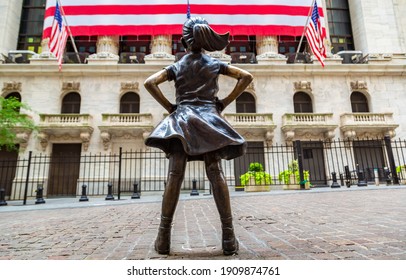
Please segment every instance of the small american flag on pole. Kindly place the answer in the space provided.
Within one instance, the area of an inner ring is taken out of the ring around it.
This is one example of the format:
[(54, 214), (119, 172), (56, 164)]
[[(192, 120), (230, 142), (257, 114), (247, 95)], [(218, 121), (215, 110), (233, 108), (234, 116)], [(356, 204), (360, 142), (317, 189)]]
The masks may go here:
[(309, 44), (313, 53), (319, 61), (324, 68), (324, 60), (326, 57), (326, 51), (324, 43), (326, 36), (325, 30), (322, 26), (320, 17), (317, 4), (317, 1), (314, 1), (314, 4), (312, 12), (309, 23), (306, 30), (306, 36)]
[(53, 53), (58, 60), (59, 71), (61, 71), (62, 67), (63, 54), (64, 52), (68, 36), (68, 33), (65, 24), (63, 23), (62, 16), (60, 8), (58, 1), (56, 3), (54, 18), (52, 25), (52, 30), (50, 35), (49, 44), (49, 49), (51, 53)]

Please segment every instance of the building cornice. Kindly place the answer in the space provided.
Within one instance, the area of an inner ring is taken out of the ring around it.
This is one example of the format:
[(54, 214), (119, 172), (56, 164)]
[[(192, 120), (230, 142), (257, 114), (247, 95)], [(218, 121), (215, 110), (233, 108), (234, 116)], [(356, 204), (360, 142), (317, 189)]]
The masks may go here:
[[(257, 76), (270, 75), (326, 75), (349, 75), (360, 74), (358, 75), (406, 76), (406, 65), (402, 64), (340, 64), (326, 65), (323, 69), (320, 65), (314, 64), (288, 64), (284, 65), (278, 64), (273, 65), (245, 64), (233, 64), (233, 65), (246, 70)], [(59, 73), (57, 65), (41, 65), (19, 64), (0, 64), (0, 77), (23, 76), (41, 76), (45, 75), (49, 77), (58, 76), (62, 77), (84, 75), (89, 76), (102, 74), (112, 76), (143, 74), (148, 75), (164, 68), (168, 64), (157, 64), (153, 65), (143, 64), (94, 65), (82, 64), (84, 65), (76, 64), (63, 65), (62, 71)]]

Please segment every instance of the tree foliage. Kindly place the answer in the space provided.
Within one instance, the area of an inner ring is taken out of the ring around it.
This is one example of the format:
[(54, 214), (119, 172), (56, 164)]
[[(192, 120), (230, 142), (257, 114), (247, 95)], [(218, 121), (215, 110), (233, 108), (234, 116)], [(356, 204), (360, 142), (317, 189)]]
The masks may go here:
[(25, 130), (23, 129), (34, 130), (36, 129), (34, 122), (31, 117), (25, 114), (21, 114), (20, 111), (21, 108), (28, 110), (31, 110), (27, 105), (21, 102), (15, 97), (6, 98), (0, 97), (0, 150), (4, 147), (8, 149), (16, 149), (16, 135), (19, 130)]

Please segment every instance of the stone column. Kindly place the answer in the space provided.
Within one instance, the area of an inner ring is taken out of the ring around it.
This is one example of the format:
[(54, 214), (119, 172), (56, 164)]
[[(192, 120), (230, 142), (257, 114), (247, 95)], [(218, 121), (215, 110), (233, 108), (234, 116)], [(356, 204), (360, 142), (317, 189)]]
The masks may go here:
[(97, 53), (89, 56), (87, 60), (89, 64), (117, 64), (119, 60), (119, 55), (118, 57), (119, 49), (119, 36), (98, 36), (97, 43), (96, 42)]
[(173, 63), (175, 59), (175, 57), (172, 53), (172, 36), (170, 35), (154, 35), (156, 36), (152, 36), (151, 47), (151, 54), (147, 55), (144, 59), (146, 64), (154, 64), (169, 63)]
[(277, 36), (262, 36), (258, 35), (256, 36), (257, 60), (259, 64), (273, 64), (275, 63), (280, 64), (285, 64), (287, 59), (285, 56), (278, 53), (278, 43)]

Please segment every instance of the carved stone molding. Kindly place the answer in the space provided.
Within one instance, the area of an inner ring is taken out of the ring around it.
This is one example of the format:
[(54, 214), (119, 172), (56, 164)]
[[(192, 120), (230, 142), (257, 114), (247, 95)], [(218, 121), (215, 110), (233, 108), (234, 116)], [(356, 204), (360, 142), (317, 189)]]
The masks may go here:
[(46, 133), (42, 132), (38, 134), (38, 138), (40, 142), (41, 148), (42, 146), (43, 151), (45, 151), (47, 146), (48, 146), (49, 139), (49, 135)]
[(294, 88), (296, 91), (307, 90), (311, 91), (312, 90), (311, 86), (311, 82), (307, 81), (301, 81), (297, 82), (294, 82)]
[(91, 133), (87, 132), (84, 132), (80, 133), (80, 138), (82, 141), (84, 151), (87, 151), (88, 149), (91, 136)]
[(100, 135), (101, 138), (103, 143), (104, 149), (104, 150), (108, 150), (110, 146), (111, 142), (111, 134), (109, 132), (103, 131), (102, 131)]
[(70, 82), (63, 82), (62, 89), (62, 90), (67, 91), (79, 91), (80, 89), (80, 82), (68, 81)]
[(3, 85), (3, 91), (21, 91), (22, 89), (22, 83), (20, 82), (11, 81), (7, 82), (4, 82)]
[(98, 36), (97, 43), (96, 42), (97, 48), (97, 53), (110, 53), (116, 55), (118, 55), (119, 51), (119, 36)]
[(137, 82), (133, 82), (127, 81), (129, 82), (122, 82), (121, 85), (121, 89), (122, 91), (135, 90), (135, 91), (139, 90), (139, 83)]
[(171, 54), (172, 50), (172, 36), (170, 35), (156, 35), (152, 37), (151, 48), (151, 52), (152, 54), (157, 53), (164, 53)]
[(364, 81), (354, 81), (356, 82), (351, 82), (351, 89), (352, 91), (363, 90), (368, 90), (368, 87), (366, 82)]
[(249, 90), (255, 91), (255, 86), (253, 82), (251, 82), (247, 87), (246, 89)]

